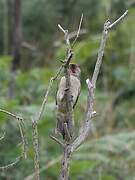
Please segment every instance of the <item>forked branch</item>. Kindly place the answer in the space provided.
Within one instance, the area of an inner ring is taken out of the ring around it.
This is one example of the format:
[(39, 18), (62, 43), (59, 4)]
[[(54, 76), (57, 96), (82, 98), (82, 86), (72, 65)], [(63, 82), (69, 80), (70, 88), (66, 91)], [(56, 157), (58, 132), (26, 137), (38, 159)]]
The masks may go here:
[(112, 23), (109, 21), (108, 20), (105, 22), (103, 31), (100, 45), (99, 49), (96, 63), (92, 78), (91, 80), (89, 79), (86, 80), (86, 81), (88, 88), (87, 106), (86, 115), (84, 122), (84, 124), (82, 125), (80, 133), (73, 143), (71, 145), (71, 152), (75, 151), (81, 144), (85, 141), (89, 134), (91, 129), (91, 124), (93, 111), (94, 97), (95, 90), (96, 86), (96, 83), (99, 73), (102, 63), (103, 57), (104, 52), (107, 39), (108, 33), (108, 32), (112, 27), (118, 23), (127, 15), (128, 11), (127, 10), (124, 14), (113, 23)]
[[(1, 166), (0, 169), (1, 170), (7, 169), (12, 167), (16, 165), (22, 158), (25, 158), (26, 160), (27, 156), (27, 140), (25, 134), (24, 127), (24, 123), (23, 118), (12, 113), (8, 111), (1, 109), (0, 108), (0, 112), (4, 113), (16, 119), (18, 123), (20, 134), (21, 138), (22, 150), (21, 155), (18, 157), (17, 157), (15, 161), (7, 165)], [(5, 134), (0, 138), (1, 141), (4, 137), (5, 135)]]
[[(61, 165), (61, 169), (60, 180), (69, 180), (69, 164), (70, 158), (73, 152), (85, 141), (89, 134), (91, 129), (91, 124), (92, 119), (96, 112), (94, 111), (93, 110), (94, 99), (94, 95), (96, 87), (96, 84), (99, 73), (102, 63), (105, 47), (109, 30), (117, 24), (127, 15), (128, 11), (127, 10), (124, 14), (113, 23), (112, 23), (108, 20), (105, 22), (102, 35), (101, 41), (99, 49), (96, 63), (94, 71), (92, 77), (92, 79), (87, 79), (86, 82), (88, 87), (87, 106), (86, 115), (82, 126), (80, 129), (78, 137), (71, 143), (66, 144), (66, 145), (63, 151), (64, 151)], [(71, 52), (72, 52), (70, 46), (70, 42), (68, 38), (68, 31), (63, 29), (59, 24), (59, 27), (65, 35), (65, 37), (67, 37), (66, 41), (67, 47), (67, 52)], [(78, 32), (80, 31), (80, 29), (82, 21), (82, 15), (81, 19)], [(67, 73), (66, 79), (68, 83), (68, 81), (69, 75)], [(73, 43), (73, 47), (76, 40), (76, 38), (74, 42)], [(69, 57), (69, 54), (67, 53), (67, 57)], [(67, 100), (70, 100), (70, 96), (68, 96), (69, 99)], [(69, 86), (70, 88), (70, 83)], [(69, 116), (70, 118), (70, 113)]]

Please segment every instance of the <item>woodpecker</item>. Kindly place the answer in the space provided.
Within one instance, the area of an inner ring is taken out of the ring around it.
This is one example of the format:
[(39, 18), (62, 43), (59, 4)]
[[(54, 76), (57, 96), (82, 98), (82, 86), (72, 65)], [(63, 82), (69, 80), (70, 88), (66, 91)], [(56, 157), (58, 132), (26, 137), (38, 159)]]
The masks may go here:
[[(70, 125), (68, 114), (66, 103), (65, 93), (66, 89), (66, 80), (65, 76), (63, 76), (60, 81), (57, 93), (56, 101), (57, 107), (57, 123), (56, 132), (58, 132), (63, 135), (63, 139), (66, 139), (65, 135), (66, 135), (64, 128), (64, 123), (66, 123), (69, 132), (74, 131), (69, 128), (71, 128)], [(69, 69), (70, 81), (70, 88), (71, 102), (72, 108), (75, 108), (75, 106), (78, 100), (80, 93), (81, 88), (80, 77), (81, 73), (80, 66), (78, 64), (74, 64), (72, 63), (70, 64), (69, 65)], [(70, 133), (71, 138), (72, 137), (72, 133)], [(71, 123), (74, 125), (74, 122)]]

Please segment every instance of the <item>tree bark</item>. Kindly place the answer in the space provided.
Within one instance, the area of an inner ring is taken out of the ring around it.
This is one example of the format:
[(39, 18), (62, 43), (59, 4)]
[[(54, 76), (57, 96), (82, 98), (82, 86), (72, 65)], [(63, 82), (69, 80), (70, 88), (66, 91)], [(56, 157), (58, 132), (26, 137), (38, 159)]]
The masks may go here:
[(14, 10), (13, 5), (13, 0), (6, 0), (7, 8), (7, 19), (8, 23), (7, 21), (8, 33), (8, 38), (7, 36), (8, 40), (8, 55), (12, 55), (12, 51), (13, 41), (13, 8)]
[(13, 30), (12, 35), (13, 33), (12, 50), (12, 56), (11, 73), (11, 77), (9, 85), (9, 98), (13, 98), (15, 90), (16, 82), (16, 70), (19, 68), (21, 59), (21, 50), (22, 34), (22, 29), (21, 12), (21, 0), (14, 0), (13, 9)]
[(69, 165), (71, 150), (70, 149), (70, 145), (66, 145), (65, 144), (63, 157), (61, 163), (61, 167), (60, 180), (69, 180)]
[(13, 27), (13, 52), (12, 52), (13, 54), (12, 69), (14, 71), (17, 69), (20, 64), (21, 56), (21, 47), (22, 33), (22, 29), (21, 14), (21, 0), (14, 0), (14, 13), (13, 17), (14, 21), (13, 24), (14, 22)]
[(4, 55), (7, 55), (8, 53), (8, 9), (7, 0), (3, 0), (3, 49)]

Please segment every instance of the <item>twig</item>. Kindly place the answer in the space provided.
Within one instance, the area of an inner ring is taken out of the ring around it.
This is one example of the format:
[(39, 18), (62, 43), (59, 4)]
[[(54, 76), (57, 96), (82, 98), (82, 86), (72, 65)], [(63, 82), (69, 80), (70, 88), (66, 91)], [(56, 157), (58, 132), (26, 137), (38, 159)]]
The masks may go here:
[[(76, 38), (78, 31), (79, 30), (71, 32), (69, 34), (69, 40), (72, 40), (72, 38), (74, 42), (74, 38)], [(55, 47), (59, 47), (61, 45), (61, 41), (60, 40), (56, 40), (55, 42), (54, 40), (53, 46)], [(79, 35), (83, 35), (88, 33), (88, 30), (86, 29), (81, 29)]]
[(81, 17), (78, 29), (76, 37), (73, 42), (71, 47), (73, 48), (79, 36), (80, 32), (83, 19), (83, 15), (82, 13)]
[[(65, 89), (66, 87), (65, 96), (64, 94), (66, 102), (67, 115), (69, 120), (68, 121), (68, 127), (66, 128), (64, 123), (64, 127), (67, 133), (64, 135), (67, 135), (67, 137), (65, 137), (65, 139), (70, 141), (70, 139), (72, 138), (73, 128), (74, 121), (73, 118), (73, 110), (71, 98), (71, 87), (70, 89), (71, 85), (70, 78), (69, 69), (69, 65), (71, 61), (73, 56), (73, 51), (72, 53), (69, 37), (68, 30), (66, 30), (65, 33), (65, 39), (67, 50), (66, 55), (64, 68), (64, 72), (66, 80), (66, 85)], [(68, 137), (72, 137), (70, 138)]]
[(50, 138), (55, 141), (63, 147), (65, 146), (61, 141), (54, 136), (52, 135), (50, 135)]
[(27, 140), (25, 134), (23, 125), (23, 121), (20, 119), (18, 119), (18, 124), (20, 132), (22, 143), (22, 154), (25, 159), (27, 158)]
[[(74, 32), (69, 33), (69, 39), (71, 39), (76, 38), (78, 31), (74, 31)], [(88, 32), (88, 30), (86, 29), (81, 29), (79, 33), (79, 35), (87, 34)], [(79, 36), (78, 35), (78, 37), (79, 37)], [(73, 44), (73, 43), (72, 42), (72, 44)], [(72, 47), (73, 47), (73, 46), (72, 45)]]
[(58, 26), (63, 33), (65, 34), (65, 30), (66, 31), (59, 23)]
[(110, 29), (114, 26), (118, 24), (121, 20), (125, 18), (125, 17), (128, 13), (128, 10), (126, 10), (124, 14), (114, 22), (113, 23), (109, 25), (108, 29)]
[(41, 118), (45, 109), (46, 104), (48, 99), (49, 94), (53, 84), (54, 80), (56, 80), (61, 72), (63, 68), (63, 65), (61, 65), (61, 66), (54, 77), (51, 78), (46, 92), (41, 106), (40, 111), (39, 110), (38, 116), (32, 118), (32, 127), (33, 137), (33, 141), (34, 157), (34, 162), (35, 172), (35, 176), (36, 180), (39, 180), (40, 179), (39, 174), (39, 166), (40, 168), (39, 161), (39, 148), (38, 133), (38, 122)]
[(37, 118), (34, 119), (37, 121), (39, 121), (41, 118), (45, 109), (45, 106), (47, 102), (49, 94), (53, 84), (54, 80), (56, 80), (61, 72), (63, 68), (63, 63), (61, 66), (54, 77), (51, 78), (46, 92), (44, 98), (39, 112)]
[(53, 78), (53, 80), (56, 80), (59, 76), (64, 66), (64, 62), (61, 63), (63, 63), (58, 70), (56, 74)]
[[(86, 80), (86, 81), (88, 88), (87, 106), (86, 115), (84, 122), (81, 128), (80, 129), (78, 137), (71, 143), (71, 142), (65, 143), (65, 146), (63, 150), (64, 151), (61, 163), (61, 167), (60, 180), (69, 180), (69, 164), (70, 158), (73, 152), (85, 141), (88, 136), (90, 132), (92, 123), (91, 124), (92, 119), (96, 114), (95, 110), (94, 112), (93, 110), (94, 98), (94, 94), (96, 86), (96, 82), (98, 77), (102, 62), (103, 56), (107, 38), (108, 32), (112, 27), (118, 23), (126, 16), (127, 12), (127, 10), (120, 18), (113, 23), (111, 24), (108, 20), (105, 22), (101, 40), (100, 47), (99, 49), (96, 63), (92, 78), (91, 80), (89, 79)], [(66, 30), (60, 25), (58, 25), (58, 26), (65, 35), (65, 39), (67, 48), (67, 55), (65, 60), (65, 64), (64, 69), (65, 67), (66, 87), (67, 91), (65, 91), (66, 97), (67, 97), (66, 102), (67, 112), (70, 121), (68, 122), (72, 122), (72, 108), (70, 98), (71, 98), (70, 93), (70, 78), (68, 70), (68, 66), (72, 58), (73, 53), (71, 48), (73, 47), (79, 35), (80, 30), (82, 22), (83, 16), (82, 14), (79, 26), (77, 35), (71, 47), (70, 44), (68, 32), (68, 30)]]
[(53, 78), (51, 78), (46, 92), (45, 95), (45, 96), (42, 103), (39, 113), (37, 118), (35, 118), (35, 121), (39, 121), (40, 120), (45, 108), (46, 102), (47, 102), (49, 93), (53, 83)]
[(5, 170), (13, 167), (14, 166), (21, 160), (22, 156), (18, 156), (20, 157), (17, 157), (15, 161), (7, 165), (3, 166), (0, 167), (0, 170)]
[(39, 149), (38, 134), (37, 121), (32, 119), (32, 132), (33, 144), (34, 156), (34, 160), (35, 174), (35, 180), (39, 180), (40, 179), (39, 174), (39, 166), (40, 168), (39, 161)]
[(75, 151), (86, 139), (88, 137), (91, 127), (92, 114), (93, 110), (94, 94), (94, 89), (91, 85), (91, 87), (88, 92), (87, 102), (87, 106), (86, 117), (84, 121), (84, 125), (82, 126), (82, 130), (81, 130), (79, 135), (75, 140), (71, 146), (71, 152)]
[(4, 113), (17, 119), (23, 119), (23, 118), (16, 115), (8, 111), (1, 109), (0, 108), (0, 112)]
[(20, 133), (21, 137), (22, 147), (22, 154), (25, 159), (27, 158), (27, 141), (24, 130), (24, 123), (23, 118), (12, 113), (8, 111), (1, 109), (0, 108), (0, 112), (4, 113), (16, 119), (18, 123)]
[[(39, 173), (41, 173), (46, 170), (48, 169), (59, 162), (61, 160), (62, 156), (58, 156), (58, 157), (50, 161), (44, 166), (43, 165), (41, 169), (40, 167)], [(25, 178), (24, 180), (33, 180), (33, 179), (35, 175), (35, 173), (34, 173), (30, 175)]]
[[(70, 63), (73, 56), (73, 51), (72, 53), (69, 37), (68, 30), (65, 30), (61, 25), (57, 25), (64, 34), (66, 45), (66, 55), (64, 67), (64, 72), (66, 80), (66, 90), (64, 95), (65, 99), (67, 115), (68, 119), (68, 128), (66, 123), (64, 124), (64, 128), (66, 133), (65, 134), (65, 145), (63, 149), (63, 157), (61, 163), (61, 167), (60, 180), (68, 180), (69, 169), (69, 165), (68, 161), (69, 159), (68, 152), (69, 142), (72, 137), (73, 131), (73, 115), (72, 117), (73, 111), (71, 97), (70, 86), (71, 88), (70, 78), (69, 69), (68, 71), (69, 66), (69, 62)], [(68, 144), (67, 142), (68, 140)]]
[[(108, 21), (106, 21), (104, 25), (104, 28), (101, 40), (100, 46), (96, 63), (92, 78), (92, 80), (88, 79), (86, 80), (88, 88), (87, 106), (86, 117), (84, 122), (83, 129), (80, 133), (78, 137), (75, 140), (71, 146), (71, 152), (72, 152), (78, 148), (85, 140), (88, 136), (91, 129), (91, 121), (93, 109), (94, 98), (94, 94), (96, 86), (96, 82), (98, 77), (102, 62), (102, 60), (104, 52), (106, 42), (108, 33), (108, 27), (110, 27), (110, 22)], [(119, 18), (118, 21), (116, 20), (117, 23), (124, 18), (127, 13), (127, 12), (123, 14), (125, 15), (120, 16), (123, 18)], [(113, 27), (112, 25), (111, 27)]]
[(59, 23), (58, 26), (60, 29), (64, 34), (65, 39), (67, 47), (67, 51), (71, 51), (71, 48), (70, 43), (68, 30), (65, 30)]
[(96, 84), (97, 79), (100, 69), (102, 62), (102, 60), (103, 56), (106, 43), (108, 32), (108, 25), (111, 23), (108, 21), (106, 21), (104, 25), (104, 28), (101, 40), (100, 49), (99, 47), (98, 55), (95, 67), (92, 78), (91, 83), (89, 80), (89, 84), (88, 84), (89, 86), (90, 82), (95, 89), (96, 87), (95, 88)]
[(0, 141), (4, 139), (5, 137), (5, 131), (1, 137), (0, 136)]
[[(70, 132), (69, 131), (67, 125), (67, 123), (64, 123), (64, 130), (66, 138), (66, 142), (67, 140), (69, 143), (72, 138), (70, 134), (72, 133)], [(71, 126), (71, 128), (72, 128), (72, 127)]]

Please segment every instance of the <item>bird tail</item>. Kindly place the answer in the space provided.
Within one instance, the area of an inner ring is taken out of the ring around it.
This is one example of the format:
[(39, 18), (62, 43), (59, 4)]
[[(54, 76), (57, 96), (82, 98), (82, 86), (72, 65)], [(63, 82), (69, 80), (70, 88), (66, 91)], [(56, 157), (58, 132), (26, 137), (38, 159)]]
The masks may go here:
[(65, 134), (64, 127), (65, 119), (64, 115), (60, 112), (58, 112), (57, 115), (57, 125), (56, 129), (57, 127), (57, 132), (59, 132), (63, 137), (64, 140), (65, 138)]

